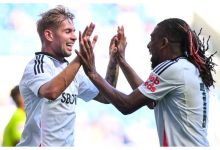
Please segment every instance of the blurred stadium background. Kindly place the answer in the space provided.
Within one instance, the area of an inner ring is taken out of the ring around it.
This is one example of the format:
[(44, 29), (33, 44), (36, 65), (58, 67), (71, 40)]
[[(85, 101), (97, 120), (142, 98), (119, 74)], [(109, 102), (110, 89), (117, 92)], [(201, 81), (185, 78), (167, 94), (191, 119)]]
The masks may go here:
[[(220, 59), (220, 32), (218, 16), (219, 15), (217, 1), (211, 0), (189, 0), (181, 1), (169, 0), (165, 1), (161, 0), (147, 0), (143, 1), (123, 0), (119, 2), (113, 0), (109, 1), (100, 0), (92, 1), (80, 0), (80, 2), (63, 0), (48, 2), (50, 1), (36, 1), (0, 2), (0, 66), (1, 70), (0, 87), (0, 144), (2, 141), (2, 136), (4, 128), (11, 116), (15, 108), (13, 103), (9, 96), (11, 88), (18, 84), (26, 64), (34, 55), (35, 52), (40, 51), (40, 41), (37, 34), (35, 22), (38, 18), (40, 13), (59, 4), (67, 6), (75, 15), (75, 25), (77, 32), (84, 29), (85, 26), (91, 22), (96, 24), (95, 34), (98, 34), (99, 38), (95, 48), (96, 64), (98, 72), (104, 77), (108, 60), (108, 48), (111, 37), (116, 33), (118, 25), (124, 25), (128, 43), (126, 51), (126, 58), (131, 65), (142, 78), (144, 80), (148, 77), (150, 69), (149, 55), (147, 47), (149, 40), (149, 36), (156, 24), (166, 18), (174, 17), (178, 17), (187, 21), (197, 33), (202, 28), (202, 36), (207, 37), (211, 34), (210, 49), (218, 52), (214, 60), (219, 65)], [(124, 116), (116, 110), (113, 106), (100, 104), (93, 101), (86, 103), (79, 99), (77, 109), (76, 140), (76, 146), (81, 147), (106, 147), (110, 146), (131, 147), (159, 147), (153, 111), (144, 107), (130, 115)], [(220, 118), (216, 115), (220, 114), (220, 69), (217, 65), (215, 75), (216, 85), (211, 94), (210, 106), (209, 131), (208, 137), (209, 137), (211, 146), (220, 146)], [(120, 91), (129, 94), (131, 89), (122, 72), (120, 72), (117, 87)], [(78, 43), (76, 43), (74, 48), (78, 49)], [(67, 59), (71, 60), (75, 54)]]

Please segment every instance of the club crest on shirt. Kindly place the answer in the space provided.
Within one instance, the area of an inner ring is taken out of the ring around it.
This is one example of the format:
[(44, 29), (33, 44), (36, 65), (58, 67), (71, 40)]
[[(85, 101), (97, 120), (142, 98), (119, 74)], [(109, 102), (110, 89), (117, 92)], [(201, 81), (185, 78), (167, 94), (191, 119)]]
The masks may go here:
[(155, 86), (156, 85), (160, 83), (156, 76), (152, 74), (151, 74), (147, 80), (144, 84), (146, 88), (150, 90), (151, 92), (155, 92), (156, 89)]

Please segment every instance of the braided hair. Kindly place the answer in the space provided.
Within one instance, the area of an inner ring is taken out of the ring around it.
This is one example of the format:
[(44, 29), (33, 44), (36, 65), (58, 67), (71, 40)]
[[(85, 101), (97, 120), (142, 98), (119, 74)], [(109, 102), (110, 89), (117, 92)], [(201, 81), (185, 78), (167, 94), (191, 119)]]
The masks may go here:
[(213, 62), (212, 58), (216, 53), (216, 52), (212, 54), (208, 57), (205, 55), (209, 48), (208, 41), (209, 43), (210, 35), (205, 43), (204, 37), (202, 41), (199, 39), (202, 29), (200, 30), (199, 34), (196, 34), (196, 32), (191, 30), (190, 26), (184, 21), (178, 18), (171, 18), (163, 21), (158, 24), (159, 27), (162, 27), (160, 32), (161, 36), (165, 36), (172, 42), (177, 42), (181, 44), (182, 49), (183, 53), (188, 60), (198, 68), (202, 80), (206, 86), (207, 87), (214, 86), (214, 82), (215, 82), (212, 75), (212, 71), (214, 71), (215, 73), (214, 66), (217, 65)]

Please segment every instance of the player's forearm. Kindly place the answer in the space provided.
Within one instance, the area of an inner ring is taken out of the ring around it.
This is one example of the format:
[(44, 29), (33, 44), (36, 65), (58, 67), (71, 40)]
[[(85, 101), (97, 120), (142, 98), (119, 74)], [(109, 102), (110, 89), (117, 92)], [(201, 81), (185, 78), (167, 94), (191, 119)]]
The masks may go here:
[[(115, 59), (111, 59), (110, 57), (109, 63), (107, 69), (105, 80), (114, 87), (116, 87), (117, 82), (118, 78), (119, 70), (119, 66)], [(101, 93), (103, 92), (100, 92), (95, 99), (96, 100), (102, 103), (109, 104), (109, 102), (106, 97)]]
[(88, 76), (90, 79), (99, 90), (106, 98), (109, 102), (113, 104), (121, 113), (126, 114), (130, 113), (132, 111), (130, 111), (133, 106), (129, 103), (128, 97), (129, 96), (122, 93), (114, 88), (104, 79), (96, 72), (95, 73), (89, 74), (88, 75)]
[(117, 60), (111, 59), (110, 58), (109, 63), (107, 69), (105, 78), (107, 82), (113, 86), (114, 87), (116, 87), (118, 79), (119, 71), (119, 66), (117, 62), (115, 61)]
[(40, 96), (44, 97), (48, 99), (53, 100), (57, 99), (57, 97), (61, 95), (64, 90), (68, 87), (75, 77), (75, 76), (79, 69), (81, 65), (78, 57), (77, 57), (72, 61), (71, 61), (69, 65), (59, 74), (52, 79), (52, 80), (41, 86), (40, 90), (39, 91)]
[(142, 82), (143, 84), (143, 81), (131, 67), (126, 61), (125, 59), (121, 58), (120, 57), (119, 62), (120, 67), (126, 78), (133, 90), (137, 88)]

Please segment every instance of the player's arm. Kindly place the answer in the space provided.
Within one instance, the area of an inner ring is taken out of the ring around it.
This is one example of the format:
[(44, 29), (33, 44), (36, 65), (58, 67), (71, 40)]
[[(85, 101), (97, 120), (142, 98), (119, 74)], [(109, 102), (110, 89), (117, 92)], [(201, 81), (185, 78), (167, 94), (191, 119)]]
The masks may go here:
[(140, 89), (135, 89), (131, 94), (127, 95), (117, 90), (113, 87), (96, 72), (92, 72), (94, 73), (89, 73), (88, 75), (90, 79), (96, 86), (105, 96), (109, 102), (113, 104), (122, 114), (126, 115), (131, 113), (135, 111), (143, 106), (147, 105), (151, 105), (151, 104), (153, 100), (150, 99), (143, 95), (139, 90)]
[(127, 44), (126, 39), (124, 32), (124, 27), (122, 26), (123, 27), (118, 27), (118, 36), (117, 34), (118, 38), (118, 62), (122, 71), (126, 78), (133, 90), (137, 88), (142, 82), (143, 84), (143, 81), (131, 67), (126, 61), (125, 56), (125, 49)]
[(60, 73), (51, 80), (41, 86), (38, 92), (39, 92), (39, 96), (44, 97), (51, 100), (56, 100), (59, 95), (67, 88), (74, 78), (79, 69), (81, 65), (78, 57), (75, 58), (75, 59), (71, 61), (69, 65)]
[(96, 72), (95, 62), (94, 57), (93, 48), (91, 43), (89, 39), (83, 39), (85, 40), (79, 42), (82, 48), (80, 52), (76, 51), (77, 54), (80, 58), (83, 64), (83, 67), (85, 72), (90, 79), (102, 93), (107, 99), (107, 100), (115, 106), (121, 113), (126, 114), (132, 113), (143, 106), (147, 105), (152, 102), (152, 100), (143, 95), (138, 89), (134, 90), (131, 94), (127, 95), (120, 92), (113, 87), (104, 79)]
[[(106, 73), (105, 79), (108, 83), (114, 87), (116, 87), (117, 82), (118, 78), (119, 70), (119, 66), (116, 58), (117, 46), (116, 48), (117, 44), (117, 41), (116, 36), (113, 36), (110, 43), (109, 48), (109, 55), (110, 57)], [(106, 98), (102, 93), (101, 91), (94, 99), (102, 103), (109, 103)]]
[[(70, 84), (75, 77), (75, 76), (79, 69), (81, 65), (79, 58), (78, 57), (75, 57), (65, 69), (51, 80), (41, 86), (38, 92), (39, 96), (44, 97), (51, 100), (55, 100)], [(95, 27), (95, 26), (92, 22), (90, 25), (86, 27), (83, 33), (84, 34), (79, 33), (79, 39), (85, 38), (89, 38), (91, 35)], [(96, 35), (93, 39), (93, 40), (97, 40), (97, 36)]]
[[(124, 27), (122, 26), (123, 27), (118, 27), (118, 35), (117, 33), (118, 41), (118, 54), (119, 54), (117, 58), (118, 58), (118, 62), (121, 69), (126, 78), (130, 85), (133, 90), (134, 90), (144, 82), (137, 74), (127, 62), (125, 58), (125, 49), (127, 44), (126, 39), (124, 32)], [(155, 106), (155, 101), (150, 101), (152, 102), (147, 104), (148, 108), (153, 109)]]
[(144, 82), (131, 67), (126, 61), (124, 58), (120, 58), (119, 60), (119, 64), (122, 71), (130, 85), (133, 90), (135, 89)]

